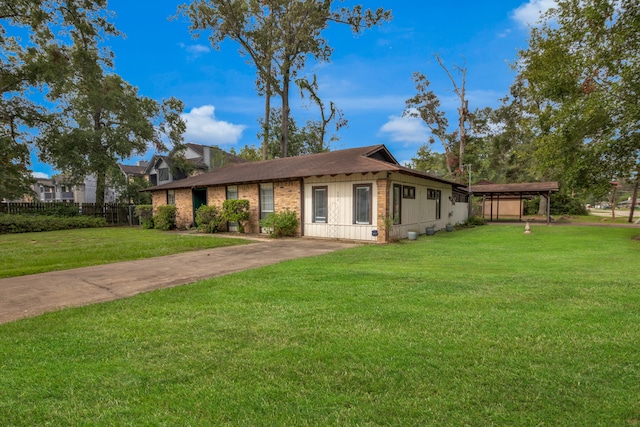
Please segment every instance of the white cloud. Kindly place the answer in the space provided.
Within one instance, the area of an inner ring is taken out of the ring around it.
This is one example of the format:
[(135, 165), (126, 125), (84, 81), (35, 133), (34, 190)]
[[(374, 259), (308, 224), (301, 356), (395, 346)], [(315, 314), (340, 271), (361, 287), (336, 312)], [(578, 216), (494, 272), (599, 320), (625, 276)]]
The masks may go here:
[(421, 143), (427, 143), (429, 135), (429, 130), (420, 119), (415, 117), (395, 116), (390, 116), (388, 122), (381, 127), (379, 133), (389, 135), (393, 142), (401, 142), (406, 144)]
[(32, 176), (37, 179), (48, 179), (49, 177), (50, 176), (42, 172), (32, 172)]
[(186, 45), (183, 43), (179, 43), (179, 46), (194, 57), (197, 57), (203, 54), (209, 53), (212, 50), (207, 46), (199, 44), (191, 45)]
[(190, 112), (181, 114), (181, 117), (185, 120), (187, 129), (185, 135), (185, 141), (193, 142), (208, 145), (213, 145), (236, 144), (241, 137), (243, 131), (248, 127), (244, 125), (238, 125), (216, 119), (215, 114), (215, 107), (212, 105), (204, 105), (204, 106), (193, 108)]
[(541, 15), (549, 9), (556, 6), (557, 4), (555, 0), (530, 0), (516, 9), (512, 12), (511, 17), (521, 25), (524, 26), (536, 26), (540, 21)]

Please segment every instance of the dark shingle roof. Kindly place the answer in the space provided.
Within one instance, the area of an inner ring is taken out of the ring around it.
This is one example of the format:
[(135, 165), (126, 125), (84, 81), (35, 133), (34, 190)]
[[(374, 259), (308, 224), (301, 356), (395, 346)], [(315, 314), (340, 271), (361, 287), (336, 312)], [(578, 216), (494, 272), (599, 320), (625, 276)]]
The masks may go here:
[(128, 176), (142, 176), (145, 174), (146, 166), (129, 165), (119, 164), (120, 169)]
[(167, 189), (203, 187), (211, 186), (296, 179), (315, 176), (364, 173), (373, 173), (385, 171), (396, 172), (422, 177), (458, 186), (459, 184), (437, 177), (400, 166), (384, 145), (369, 146), (295, 157), (290, 157), (264, 161), (243, 163), (228, 166), (203, 174), (178, 181), (149, 188), (148, 191)]

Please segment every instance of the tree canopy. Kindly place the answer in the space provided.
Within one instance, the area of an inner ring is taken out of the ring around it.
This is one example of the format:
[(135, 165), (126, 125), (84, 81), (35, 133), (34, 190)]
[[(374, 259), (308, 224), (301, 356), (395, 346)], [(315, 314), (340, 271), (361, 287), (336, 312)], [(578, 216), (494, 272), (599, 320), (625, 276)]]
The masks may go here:
[(10, 0), (0, 4), (0, 46), (2, 50), (0, 119), (1, 123), (0, 145), (7, 148), (6, 154), (0, 157), (3, 169), (11, 172), (0, 177), (0, 198), (14, 198), (25, 193), (31, 180), (28, 154), (30, 146), (38, 147), (41, 157), (78, 181), (90, 174), (96, 174), (98, 181), (96, 200), (99, 204), (104, 198), (105, 179), (109, 173), (116, 170), (118, 161), (143, 152), (152, 144), (159, 150), (166, 149), (160, 134), (164, 134), (175, 144), (180, 144), (185, 125), (179, 117), (183, 105), (173, 98), (162, 103), (137, 95), (137, 89), (127, 83), (113, 71), (114, 53), (104, 46), (105, 38), (121, 35), (111, 23), (106, 0), (31, 1)]
[(528, 49), (519, 52), (518, 71), (523, 84), (522, 101), (535, 132), (534, 153), (540, 166), (573, 191), (600, 189), (602, 195), (608, 191), (611, 181), (637, 176), (640, 153), (640, 111), (638, 102), (640, 90), (640, 31), (640, 5), (634, 0), (559, 0), (556, 7), (548, 11), (541, 27), (532, 29)]
[[(213, 48), (219, 48), (222, 41), (228, 38), (240, 44), (240, 53), (247, 56), (256, 68), (259, 82), (268, 101), (272, 90), (281, 100), (280, 158), (289, 156), (290, 115), (289, 99), (291, 82), (296, 80), (310, 58), (320, 61), (329, 61), (333, 50), (322, 34), (331, 22), (348, 25), (355, 34), (391, 19), (391, 11), (380, 8), (376, 10), (364, 9), (359, 5), (352, 7), (333, 7), (339, 0), (194, 0), (189, 4), (183, 4), (177, 10), (191, 21), (191, 30), (196, 36), (205, 31), (209, 33), (209, 39)], [(265, 123), (270, 123), (268, 106), (265, 112)], [(268, 139), (268, 129), (265, 128), (265, 146)]]

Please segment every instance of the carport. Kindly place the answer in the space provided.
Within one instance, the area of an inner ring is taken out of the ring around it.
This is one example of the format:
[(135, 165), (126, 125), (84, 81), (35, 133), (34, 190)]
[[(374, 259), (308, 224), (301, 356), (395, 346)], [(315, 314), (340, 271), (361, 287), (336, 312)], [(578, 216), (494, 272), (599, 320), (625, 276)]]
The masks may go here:
[(539, 182), (537, 183), (496, 184), (483, 184), (472, 186), (471, 189), (473, 197), (482, 197), (483, 203), (483, 219), (485, 219), (486, 213), (484, 208), (486, 200), (490, 200), (490, 221), (494, 221), (494, 203), (496, 207), (495, 220), (499, 220), (499, 214), (500, 198), (510, 198), (519, 197), (520, 204), (519, 215), (519, 220), (522, 221), (522, 203), (523, 199), (537, 196), (544, 197), (547, 201), (547, 224), (550, 224), (550, 195), (559, 191), (559, 187), (557, 182)]

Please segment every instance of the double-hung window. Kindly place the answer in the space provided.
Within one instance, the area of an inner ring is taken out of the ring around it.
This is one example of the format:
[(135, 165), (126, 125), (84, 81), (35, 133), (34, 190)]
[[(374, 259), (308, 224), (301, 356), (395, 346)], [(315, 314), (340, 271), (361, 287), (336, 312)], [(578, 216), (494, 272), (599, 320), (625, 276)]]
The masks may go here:
[(393, 218), (393, 224), (396, 225), (401, 223), (401, 219), (402, 213), (401, 215), (402, 193), (402, 186), (398, 184), (394, 184), (393, 187), (392, 210)]
[(167, 204), (170, 205), (175, 205), (175, 190), (167, 190)]
[(158, 180), (161, 181), (168, 181), (169, 179), (169, 169), (167, 168), (162, 168), (158, 169)]
[(327, 223), (328, 205), (328, 188), (329, 187), (325, 186), (312, 187), (313, 217), (312, 222), (317, 223)]
[(354, 224), (371, 224), (372, 220), (372, 184), (354, 184), (354, 193), (353, 197), (354, 201)]
[(266, 218), (269, 214), (274, 212), (274, 191), (272, 182), (265, 184), (260, 184), (260, 219)]

